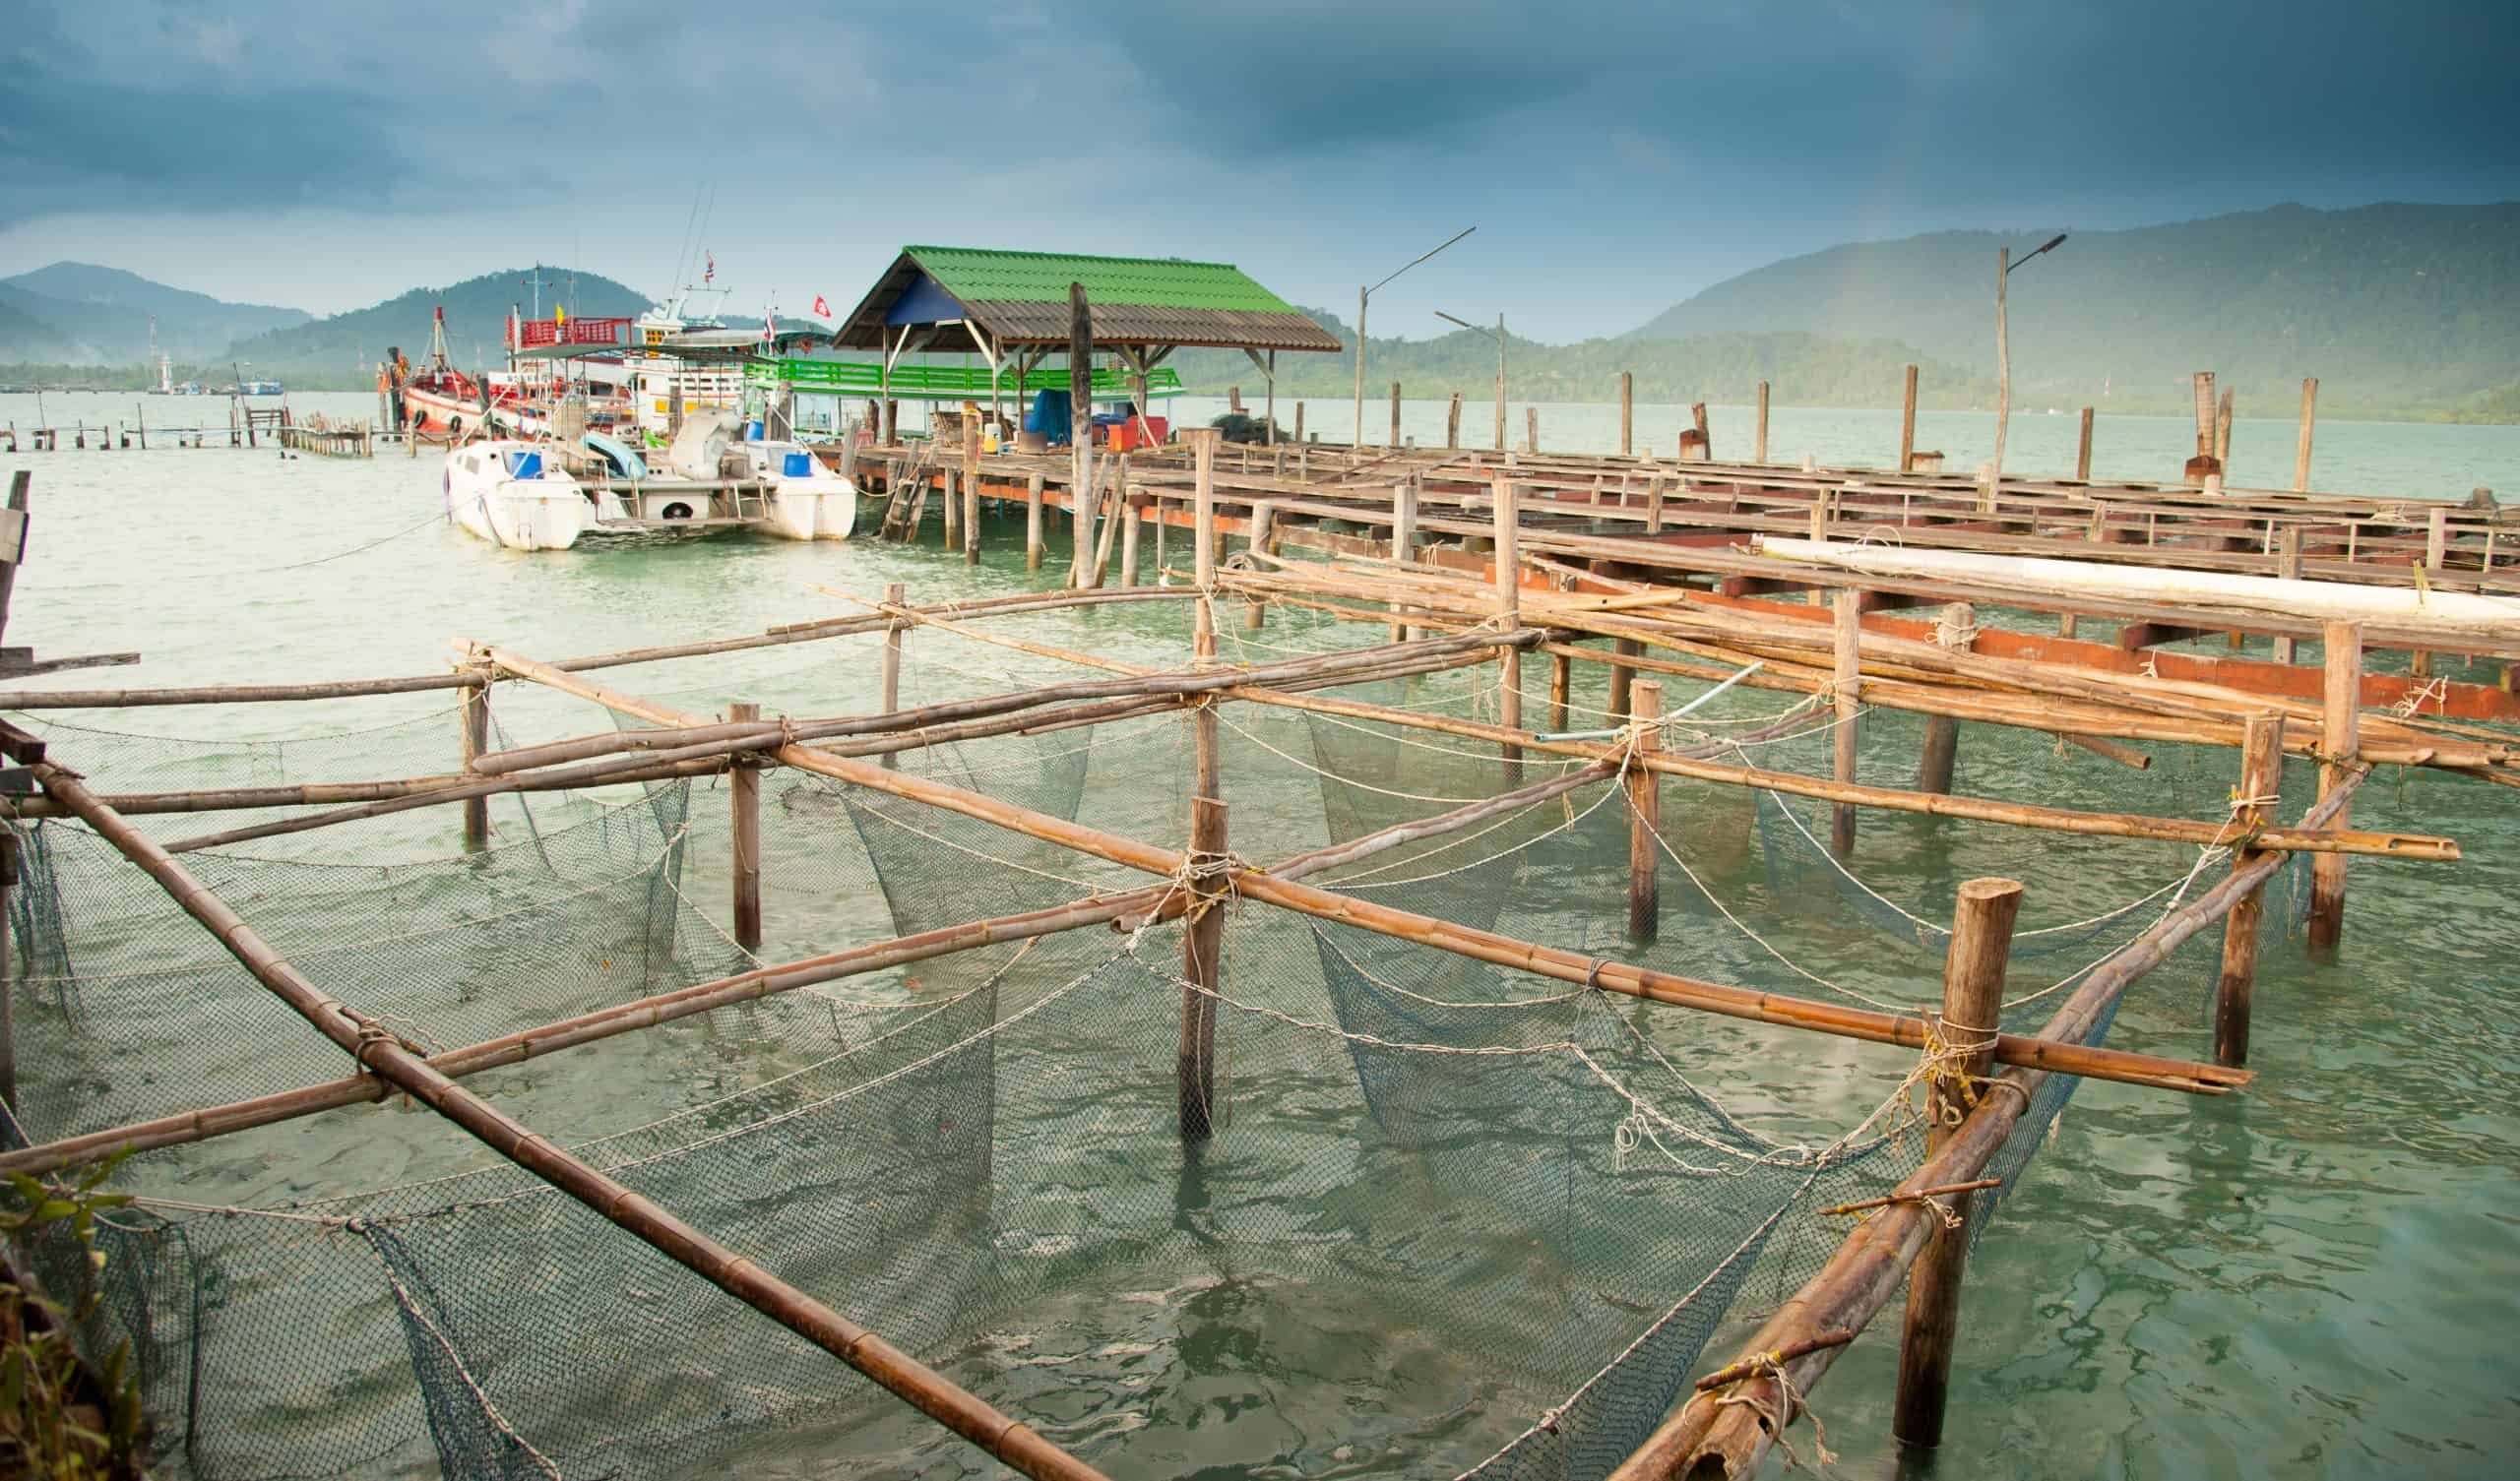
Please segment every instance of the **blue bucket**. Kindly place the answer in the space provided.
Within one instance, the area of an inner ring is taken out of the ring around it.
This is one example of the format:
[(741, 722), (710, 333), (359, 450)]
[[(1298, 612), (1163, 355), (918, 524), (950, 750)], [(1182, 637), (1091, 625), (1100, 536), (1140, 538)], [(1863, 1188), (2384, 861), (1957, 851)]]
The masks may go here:
[(510, 475), (516, 479), (539, 479), (542, 475), (543, 466), (541, 454), (532, 451), (517, 451), (509, 454)]
[(783, 462), (783, 475), (791, 478), (808, 478), (812, 477), (814, 460), (810, 454), (798, 450), (786, 453)]
[(764, 425), (763, 421), (757, 419), (746, 422), (744, 430), (744, 441), (760, 441), (764, 439)]

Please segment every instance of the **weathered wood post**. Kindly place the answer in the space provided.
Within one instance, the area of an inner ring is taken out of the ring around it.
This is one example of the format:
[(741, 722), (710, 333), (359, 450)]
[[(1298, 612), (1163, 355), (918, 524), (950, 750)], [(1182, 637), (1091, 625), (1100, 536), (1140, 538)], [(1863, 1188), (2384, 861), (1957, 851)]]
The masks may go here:
[(1690, 411), (1697, 450), (1697, 456), (1700, 460), (1713, 461), (1713, 452), (1708, 408), (1704, 401), (1691, 403)]
[[(1254, 501), (1251, 507), (1248, 549), (1257, 555), (1275, 555), (1277, 546), (1274, 525), (1274, 505), (1268, 501)], [(1265, 628), (1267, 603), (1263, 596), (1256, 593), (1247, 601), (1243, 617), (1244, 630), (1258, 633)]]
[(980, 560), (978, 526), (981, 443), (979, 417), (968, 409), (964, 419), (964, 457), (961, 513), (962, 548), (966, 566), (977, 566)]
[(1571, 694), (1572, 658), (1563, 653), (1550, 654), (1550, 667), (1548, 685), (1549, 725), (1552, 732), (1563, 732), (1569, 728)]
[(1140, 557), (1144, 512), (1134, 501), (1124, 498), (1116, 513), (1122, 524), (1120, 539), (1121, 549), (1120, 586), (1133, 588), (1141, 584), (1141, 561)]
[[(1934, 713), (1926, 718), (1918, 790), (1929, 793), (1948, 794), (1952, 785), (1958, 734), (1956, 717)], [(1944, 607), (1937, 622), (1934, 640), (1938, 647), (1965, 651), (1975, 644), (1975, 606), (1966, 602), (1953, 602)]]
[[(1492, 479), (1494, 565), (1497, 588), (1497, 624), (1501, 633), (1511, 634), (1519, 630), (1519, 524), (1517, 490), (1510, 478), (1500, 474)], [(1498, 648), (1498, 667), (1500, 687), (1499, 723), (1508, 730), (1522, 729), (1521, 650), (1511, 646)], [(1520, 778), (1522, 748), (1507, 743), (1501, 749), (1509, 782)]]
[[(2428, 511), (2426, 519), (2426, 540), (2423, 576), (2427, 579), (2436, 579), (2442, 575), (2447, 553), (2447, 507), (2436, 505)], [(2410, 672), (2418, 678), (2429, 678), (2432, 673), (2432, 652), (2418, 648), (2410, 654)]]
[(2308, 488), (2312, 450), (2318, 381), (2315, 377), (2303, 379), (2295, 474), (2293, 487), (2296, 492), (2306, 492)]
[[(2300, 525), (2285, 525), (2276, 535), (2277, 576), (2282, 579), (2299, 580), (2302, 574), (2302, 531)], [(2275, 636), (2272, 645), (2272, 655), (2275, 663), (2294, 664), (2297, 654), (2297, 642), (2290, 634)]]
[[(1194, 577), (1197, 594), (1194, 600), (1194, 654), (1202, 661), (1214, 658), (1218, 648), (1213, 600), (1217, 547), (1214, 471), (1216, 454), (1220, 435), (1215, 428), (1195, 428), (1186, 430), (1194, 464)], [(1201, 795), (1218, 795), (1203, 781)], [(1211, 767), (1202, 762), (1203, 777)], [(1208, 756), (1211, 748), (1203, 748), (1202, 757)], [(1202, 706), (1202, 716), (1208, 715), (1206, 706)]]
[[(2215, 1011), (2215, 1057), (2218, 1064), (2236, 1067), (2245, 1064), (2248, 1046), (2252, 989), (2259, 945), (2264, 891), (2262, 885), (2241, 897), (2229, 912)], [(2246, 836), (2272, 819), (2281, 776), (2284, 718), (2280, 711), (2251, 715), (2245, 723), (2239, 795), (2233, 809), (2234, 824), (2243, 835), (2231, 854), (2235, 871), (2255, 860), (2259, 852), (2246, 846)]]
[(2205, 486), (2209, 479), (2219, 481), (2222, 466), (2215, 457), (2214, 377), (2212, 371), (2199, 371), (2192, 374), (2192, 389), (2196, 435), (2196, 454), (2187, 462), (2182, 470), (2184, 481), (2192, 485)]
[[(1659, 931), (1659, 773), (1639, 763), (1625, 768), (1624, 784), (1630, 809), (1628, 936), (1643, 944), (1655, 941)], [(1659, 750), (1663, 688), (1658, 680), (1641, 679), (1632, 686), (1629, 719), (1636, 727), (1635, 750), (1641, 754)]]
[(1390, 395), (1390, 448), (1397, 450), (1403, 446), (1401, 426), (1402, 384), (1396, 381), (1391, 384)]
[[(909, 623), (899, 618), (893, 618), (886, 627), (880, 666), (880, 701), (883, 712), (888, 714), (899, 711), (904, 644)], [(906, 605), (906, 586), (893, 582), (883, 588), (883, 601), (890, 606)], [(899, 769), (898, 754), (887, 752), (878, 759), (886, 769)]]
[(1633, 374), (1622, 370), (1619, 375), (1618, 395), (1620, 415), (1620, 433), (1619, 450), (1622, 457), (1633, 456)]
[(1447, 416), (1446, 443), (1447, 451), (1460, 448), (1460, 426), (1463, 407), (1463, 393), (1455, 392), (1451, 396)]
[(2214, 457), (2228, 478), (2229, 459), (2232, 429), (2235, 418), (2236, 388), (2227, 388), (2222, 391), (2215, 420), (2215, 438)]
[(1042, 495), (1045, 481), (1042, 473), (1037, 470), (1029, 476), (1027, 492), (1027, 570), (1038, 571), (1042, 565), (1045, 553)]
[[(489, 695), (493, 672), (481, 666), (467, 670), (467, 682), (458, 689), (460, 704), (461, 757), (464, 771), (469, 772), (472, 762), (489, 750)], [(489, 846), (488, 797), (472, 797), (461, 802), (463, 848), (473, 852)]]
[[(1418, 551), (1418, 488), (1416, 478), (1411, 478), (1394, 485), (1394, 520), (1391, 558), (1396, 561), (1415, 562)], [(1389, 642), (1407, 641), (1413, 629), (1396, 620), (1389, 629)], [(1396, 600), (1389, 605), (1396, 615), (1405, 614), (1408, 609)]]
[[(1859, 703), (1860, 591), (1853, 587), (1841, 587), (1836, 594), (1834, 633), (1834, 666), (1832, 690), (1835, 717), (1833, 774), (1843, 784), (1857, 781), (1858, 740), (1857, 712)], [(1851, 803), (1837, 803), (1832, 806), (1831, 851), (1842, 860), (1852, 856), (1856, 833), (1856, 807)]]
[[(1613, 661), (1610, 667), (1607, 709), (1613, 716), (1630, 713), (1632, 702), (1632, 687), (1637, 675), (1634, 668), (1626, 664)], [(1644, 649), (1641, 640), (1618, 638), (1613, 640), (1613, 659), (1642, 657)]]
[(1527, 428), (1526, 451), (1535, 454), (1540, 451), (1538, 414), (1536, 406), (1527, 405)]
[(1072, 469), (1070, 487), (1073, 544), (1070, 586), (1083, 590), (1092, 584), (1093, 546), (1093, 479), (1091, 372), (1092, 339), (1090, 310), (1086, 290), (1081, 282), (1070, 283), (1069, 392)]
[[(1193, 798), (1188, 844), (1192, 906), (1183, 941), (1182, 1014), (1176, 1066), (1178, 1132), (1185, 1144), (1208, 1141), (1213, 1133), (1216, 992), (1220, 989), (1225, 889), (1228, 871), (1228, 808), (1212, 791), (1213, 778), (1203, 779), (1201, 792)], [(1215, 718), (1212, 705), (1203, 703), (1195, 711), (1205, 744), (1211, 744)]]
[(1770, 396), (1770, 382), (1762, 380), (1756, 386), (1756, 411), (1752, 463), (1765, 464), (1768, 458), (1768, 438)]
[(2087, 483), (2091, 480), (2092, 458), (2095, 408), (2087, 405), (2081, 408), (2076, 470), (2076, 481)]
[[(2324, 659), (2320, 787), (2322, 800), (2347, 781), (2358, 763), (2362, 638), (2360, 624), (2334, 621), (2322, 626)], [(2307, 941), (2313, 952), (2332, 952), (2341, 940), (2347, 869), (2345, 854), (2324, 852), (2312, 854), (2312, 890)], [(2351, 803), (2328, 824), (2335, 829), (2348, 826)]]
[[(757, 753), (739, 753), (732, 757), (729, 775), (732, 810), (731, 836), (731, 867), (733, 933), (737, 945), (747, 952), (757, 952), (762, 944), (760, 810), (760, 764)], [(759, 720), (762, 710), (756, 702), (736, 702), (729, 706), (728, 720), (737, 722)]]
[(1903, 407), (1897, 468), (1903, 472), (1912, 471), (1914, 463), (1916, 419), (1918, 400), (1918, 365), (1911, 363), (1904, 366)]
[[(1991, 1069), (2009, 952), (2023, 886), (2009, 879), (1980, 878), (1961, 886), (1945, 966), (1943, 1004), (1936, 1031), (1944, 1052), (1953, 1056), (1931, 1076), (1927, 1099), (1927, 1155), (1947, 1142), (1977, 1100), (1976, 1086)], [(1904, 1445), (1931, 1449), (1941, 1441), (1968, 1244), (1967, 1225), (1975, 1196), (1966, 1192), (1945, 1196), (1962, 1228), (1936, 1227), (1911, 1270), (1892, 1424), (1893, 1435)]]

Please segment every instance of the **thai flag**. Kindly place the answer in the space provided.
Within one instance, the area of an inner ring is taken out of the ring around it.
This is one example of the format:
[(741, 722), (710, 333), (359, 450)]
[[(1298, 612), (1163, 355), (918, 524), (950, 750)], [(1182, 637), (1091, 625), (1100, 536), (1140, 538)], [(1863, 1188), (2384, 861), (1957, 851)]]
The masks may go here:
[(832, 312), (825, 297), (817, 294), (814, 304), (813, 312), (816, 318), (828, 320), (832, 317)]
[(715, 271), (714, 254), (706, 254), (706, 267), (704, 275), (704, 283), (713, 282)]
[(765, 340), (772, 340), (776, 339), (775, 311), (766, 309), (765, 314), (763, 337)]

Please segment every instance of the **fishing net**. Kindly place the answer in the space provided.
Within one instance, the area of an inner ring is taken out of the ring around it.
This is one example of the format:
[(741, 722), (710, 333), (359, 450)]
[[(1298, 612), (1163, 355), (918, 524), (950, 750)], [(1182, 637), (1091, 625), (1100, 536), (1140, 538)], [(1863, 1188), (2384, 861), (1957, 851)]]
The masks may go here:
[[(1603, 1476), (1669, 1412), (1718, 1327), (1806, 1277), (1848, 1227), (1824, 1209), (1886, 1191), (1922, 1154), (1909, 1057), (1660, 1007), (1358, 926), (1227, 901), (1221, 978), (1211, 992), (1183, 979), (1180, 925), (1097, 926), (827, 981), (603, 1039), (481, 1078), (503, 1110), (1115, 1476), (1355, 1470), (1554, 1478)], [(130, 1342), (165, 1474), (206, 1478), (968, 1474), (975, 1452), (828, 1356), (423, 1112), (389, 1102), (135, 1156), (116, 1175), (143, 1202), (108, 1216), (101, 1268), (53, 1241), (29, 1251), (49, 1285), (101, 1298), (84, 1335), (95, 1351)], [(185, 862), (327, 993), (437, 1051), (805, 956), (1164, 882), (926, 804), (783, 768), (762, 772), (763, 949), (745, 953), (724, 927), (730, 814), (724, 777), (618, 787), (501, 814), (494, 847), (453, 851), (451, 812), (301, 835), (309, 852), (274, 858), (245, 843), (187, 853)], [(2102, 914), (2076, 879), (2101, 872), (2113, 906), (2197, 871), (2193, 847), (2026, 848), (1987, 826), (1869, 815), (1838, 889), (1785, 841), (1826, 822), (1801, 801), (1667, 778), (1652, 839), (1664, 856), (1659, 934), (1628, 935), (1628, 794), (1603, 779), (1318, 873), (1310, 882), (1355, 900), (1741, 987), (1913, 1009), (1934, 1000), (1951, 888), (2001, 871), (2030, 884), (2026, 929)], [(85, 829), (19, 823), (28, 868), (13, 900), (25, 1137), (38, 1141), (330, 1080), (353, 1069)], [(1340, 713), (1343, 703), (1476, 719), (1498, 708), (1492, 667), (1323, 691), (1328, 707), (1217, 710), (1234, 855), (1279, 861), (1558, 776), (1575, 762)], [(1184, 836), (1192, 725), (1180, 713), (964, 741), (902, 755), (900, 771), (1176, 850)], [(1215, 1019), (1213, 1137), (1184, 1142), (1178, 1071), (1185, 1022)], [(1004, 666), (925, 636), (905, 695), (966, 694)], [(1672, 732), (1672, 747), (1781, 723), (1792, 699), (1734, 693)], [(128, 755), (146, 788), (82, 762), (66, 730), (57, 753), (114, 791), (192, 785), (225, 759)], [(1376, 632), (1278, 621), (1250, 659), (1374, 641)], [(2017, 1177), (2073, 1081), (2055, 1077), (1996, 1164)], [(1825, 773), (1828, 736), (1796, 735), (1759, 764)], [(1964, 780), (1998, 787), (2004, 753), (1970, 730)], [(1913, 736), (1867, 727), (1866, 766), (1913, 765)], [(2031, 750), (2083, 787), (2107, 762)], [(1569, 696), (1570, 724), (1592, 723), (1606, 697), (1588, 683)], [(2131, 936), (2168, 907), (2165, 895), (2110, 923)]]

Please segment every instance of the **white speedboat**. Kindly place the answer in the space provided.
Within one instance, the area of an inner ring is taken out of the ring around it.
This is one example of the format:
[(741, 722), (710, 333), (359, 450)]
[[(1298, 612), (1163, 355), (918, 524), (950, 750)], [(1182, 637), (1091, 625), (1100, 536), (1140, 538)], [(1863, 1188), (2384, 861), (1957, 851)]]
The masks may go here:
[(713, 486), (751, 524), (769, 533), (795, 540), (846, 539), (852, 531), (857, 492), (853, 484), (823, 463), (800, 442), (745, 437), (759, 425), (745, 426), (734, 411), (722, 410), (686, 417), (664, 457), (668, 468), (688, 481)]
[(595, 498), (536, 444), (510, 440), (481, 440), (452, 450), (446, 459), (445, 497), (448, 518), (479, 538), (516, 550), (566, 550), (602, 515)]

